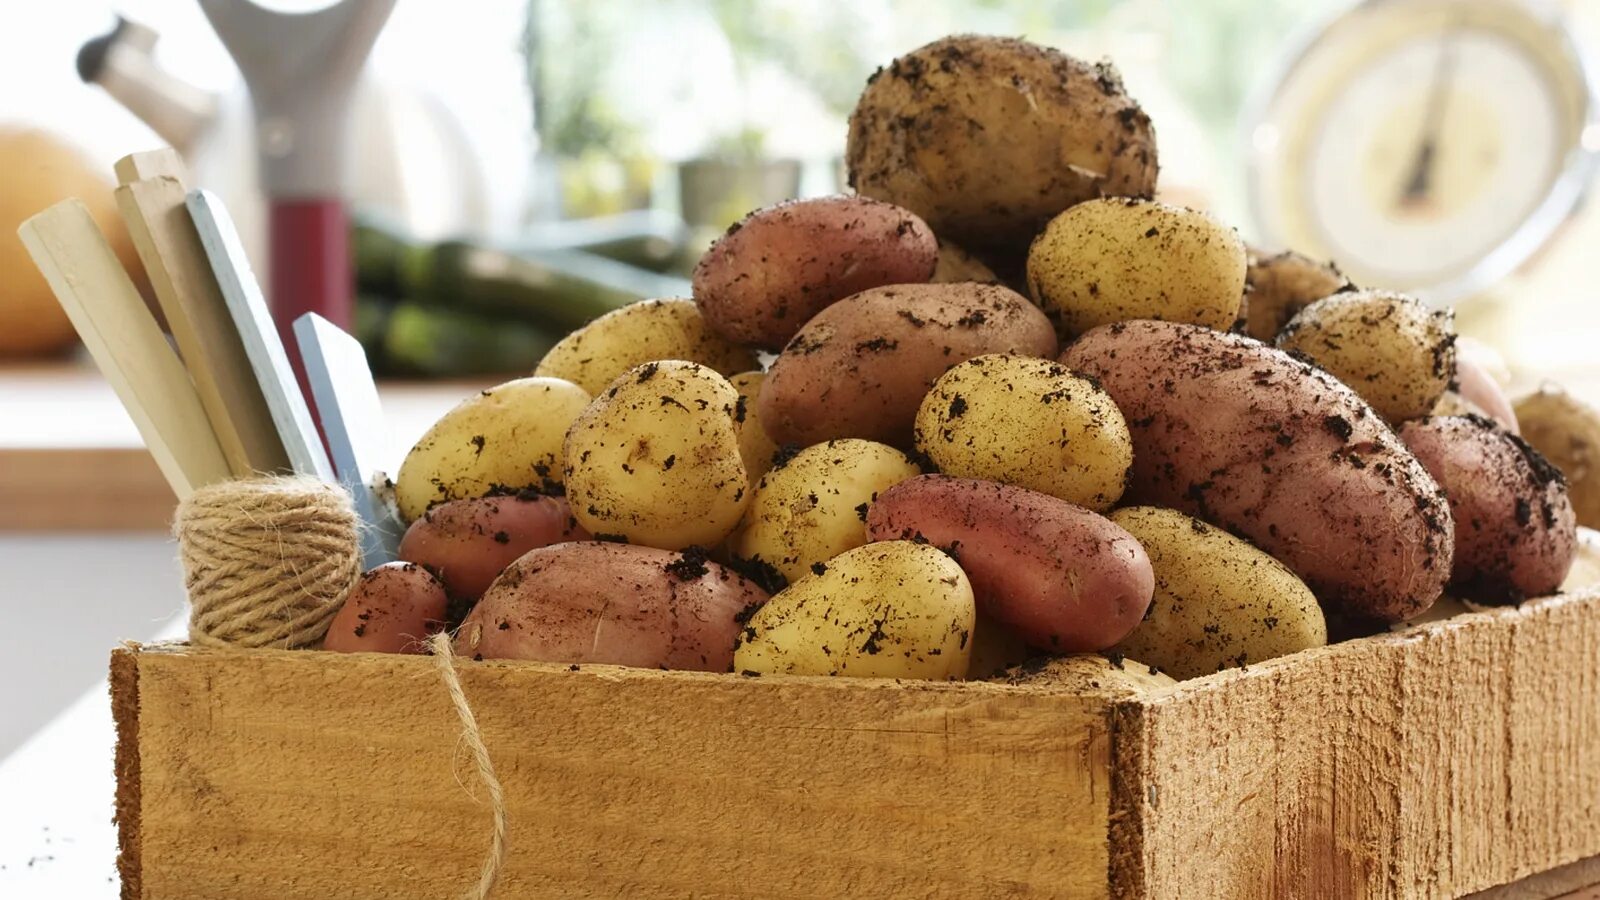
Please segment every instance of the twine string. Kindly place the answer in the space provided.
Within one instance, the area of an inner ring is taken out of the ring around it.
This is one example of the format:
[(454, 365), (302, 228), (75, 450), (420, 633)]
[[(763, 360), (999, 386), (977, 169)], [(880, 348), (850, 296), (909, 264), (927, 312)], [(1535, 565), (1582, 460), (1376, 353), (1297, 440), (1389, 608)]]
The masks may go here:
[(270, 476), (223, 482), (200, 488), (179, 506), (174, 523), (190, 606), (190, 643), (204, 647), (296, 648), (316, 645), (361, 573), (359, 522), (348, 494), (339, 487), (310, 477)]
[(495, 885), (504, 858), (507, 834), (506, 813), (502, 787), (495, 772), (474, 713), (469, 705), (455, 668), (455, 661), (448, 632), (440, 632), (430, 637), (428, 644), (462, 727), (462, 737), (471, 752), (478, 775), (489, 796), (492, 820), (492, 833), (489, 851), (484, 861), (478, 882), (464, 894), (466, 900), (486, 900)]

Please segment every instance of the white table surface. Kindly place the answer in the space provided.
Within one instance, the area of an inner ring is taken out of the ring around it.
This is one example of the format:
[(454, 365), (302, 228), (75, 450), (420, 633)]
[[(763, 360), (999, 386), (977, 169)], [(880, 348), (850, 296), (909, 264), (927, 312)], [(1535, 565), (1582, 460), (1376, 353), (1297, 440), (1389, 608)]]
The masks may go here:
[[(121, 639), (151, 640), (184, 634), (184, 612), (174, 549), (165, 535), (7, 536), (0, 539), (0, 604), (11, 627), (0, 631), (0, 898), (7, 900), (114, 898), (120, 890), (115, 870), (116, 838), (112, 817), (115, 785), (113, 766), (114, 730), (105, 678), (110, 651)], [(64, 571), (72, 573), (72, 591), (62, 590)]]

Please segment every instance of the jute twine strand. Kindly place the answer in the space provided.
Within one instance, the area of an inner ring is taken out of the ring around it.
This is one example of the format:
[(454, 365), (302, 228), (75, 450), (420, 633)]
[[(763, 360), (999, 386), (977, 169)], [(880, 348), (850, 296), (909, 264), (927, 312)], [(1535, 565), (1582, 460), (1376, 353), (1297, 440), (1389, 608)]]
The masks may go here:
[(479, 776), (489, 796), (493, 828), (489, 852), (484, 861), (478, 883), (463, 894), (468, 900), (483, 900), (488, 897), (496, 882), (503, 862), (507, 835), (506, 814), (502, 787), (496, 775), (475, 716), (468, 703), (455, 669), (455, 661), (448, 632), (441, 632), (432, 636), (428, 643), (462, 727), (462, 739), (470, 750)]
[(223, 482), (200, 488), (179, 506), (174, 525), (191, 608), (189, 641), (205, 647), (291, 648), (311, 646), (322, 638), (332, 618), (361, 574), (359, 522), (348, 494), (341, 488), (310, 477), (272, 476)]

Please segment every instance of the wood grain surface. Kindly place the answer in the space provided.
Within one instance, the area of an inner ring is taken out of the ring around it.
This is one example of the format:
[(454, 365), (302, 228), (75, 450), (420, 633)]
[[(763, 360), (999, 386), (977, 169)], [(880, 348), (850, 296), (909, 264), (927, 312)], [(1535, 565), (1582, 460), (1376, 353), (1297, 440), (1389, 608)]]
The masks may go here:
[(1600, 593), (1530, 601), (1522, 607), (1465, 615), (1403, 633), (1353, 641), (1186, 683), (1162, 696), (1120, 705), (1114, 712), (1116, 822), (1112, 835), (1114, 896), (1456, 898), (1600, 854)]
[[(697, 897), (1106, 896), (1108, 741), (1102, 701), (1002, 686), (760, 678), (518, 663), (467, 663), (460, 674), (508, 796), (510, 855), (495, 897)], [(370, 898), (458, 896), (476, 878), (490, 822), (437, 673), (428, 658), (307, 651), (216, 651), (148, 648), (116, 651), (113, 662), (125, 897)]]

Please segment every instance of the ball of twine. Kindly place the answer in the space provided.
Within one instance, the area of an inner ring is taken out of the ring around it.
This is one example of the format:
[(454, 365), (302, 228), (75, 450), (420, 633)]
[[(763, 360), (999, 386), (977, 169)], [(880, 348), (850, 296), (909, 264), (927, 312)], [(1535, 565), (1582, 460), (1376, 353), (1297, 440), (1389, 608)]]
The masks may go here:
[(312, 645), (322, 638), (332, 618), (361, 574), (360, 524), (349, 495), (338, 486), (304, 476), (269, 476), (216, 483), (199, 489), (178, 506), (174, 524), (190, 605), (190, 642), (198, 646), (290, 649)]

